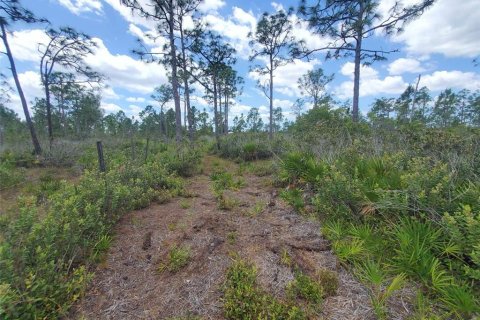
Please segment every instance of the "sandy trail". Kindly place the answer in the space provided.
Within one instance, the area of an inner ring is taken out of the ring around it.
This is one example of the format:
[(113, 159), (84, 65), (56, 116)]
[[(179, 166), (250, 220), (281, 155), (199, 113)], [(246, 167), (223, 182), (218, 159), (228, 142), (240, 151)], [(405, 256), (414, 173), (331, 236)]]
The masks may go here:
[[(222, 287), (226, 271), (235, 255), (255, 263), (258, 270), (258, 283), (263, 289), (281, 299), (285, 297), (285, 285), (294, 278), (292, 270), (280, 262), (282, 250), (287, 250), (296, 264), (306, 273), (313, 274), (319, 269), (327, 269), (338, 272), (340, 283), (336, 296), (327, 298), (323, 303), (321, 319), (374, 319), (366, 288), (340, 266), (330, 249), (329, 243), (321, 237), (319, 223), (297, 214), (276, 196), (278, 192), (268, 185), (268, 179), (244, 173), (246, 186), (235, 191), (229, 191), (228, 195), (236, 199), (239, 204), (231, 211), (219, 210), (213, 193), (209, 176), (213, 169), (210, 163), (219, 162), (233, 173), (237, 166), (230, 162), (207, 156), (205, 162), (203, 174), (188, 179), (186, 185), (192, 198), (175, 198), (171, 202), (132, 212), (124, 216), (115, 228), (115, 238), (104, 263), (98, 266), (91, 286), (80, 303), (73, 308), (71, 319), (187, 319), (190, 315), (198, 319), (224, 319), (222, 311)], [(159, 266), (173, 246), (188, 247), (191, 255), (188, 265), (176, 273), (158, 272)], [(251, 216), (255, 206), (263, 209), (258, 215)]]

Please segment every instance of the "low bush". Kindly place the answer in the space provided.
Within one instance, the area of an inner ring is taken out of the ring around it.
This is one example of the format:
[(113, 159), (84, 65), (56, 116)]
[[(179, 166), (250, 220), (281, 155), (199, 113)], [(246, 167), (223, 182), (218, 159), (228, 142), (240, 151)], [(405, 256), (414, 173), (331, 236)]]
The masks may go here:
[(10, 162), (6, 161), (0, 161), (0, 190), (10, 188), (18, 185), (25, 180), (25, 171), (23, 168), (19, 168), (15, 167), (15, 165)]
[(275, 319), (296, 320), (307, 319), (306, 315), (299, 307), (292, 304), (280, 301), (259, 289), (256, 283), (256, 278), (257, 274), (254, 266), (238, 258), (227, 271), (226, 280), (224, 284), (224, 292), (223, 303), (224, 315), (226, 319), (253, 319), (257, 320), (264, 319)]
[(24, 319), (55, 318), (65, 315), (70, 305), (80, 297), (91, 276), (88, 270), (89, 264), (97, 261), (102, 251), (109, 245), (108, 236), (112, 227), (125, 212), (147, 206), (151, 202), (162, 198), (164, 193), (177, 194), (183, 190), (182, 182), (162, 165), (154, 161), (138, 167), (115, 167), (102, 174), (87, 170), (79, 181), (74, 184), (63, 182), (51, 189), (49, 180), (44, 182), (47, 189), (46, 206), (38, 207), (36, 197), (25, 197), (20, 200), (18, 215), (1, 216), (0, 231), (2, 238), (0, 245), (0, 319)]
[(186, 247), (182, 247), (174, 246), (169, 252), (166, 261), (162, 262), (159, 267), (159, 272), (169, 271), (173, 273), (177, 272), (181, 269), (187, 265), (190, 259), (190, 249)]

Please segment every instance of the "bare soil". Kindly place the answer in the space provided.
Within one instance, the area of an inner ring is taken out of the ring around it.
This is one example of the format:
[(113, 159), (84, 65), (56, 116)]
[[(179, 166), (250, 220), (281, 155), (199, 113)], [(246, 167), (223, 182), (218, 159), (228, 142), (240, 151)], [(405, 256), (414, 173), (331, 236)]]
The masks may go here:
[[(203, 319), (224, 319), (222, 309), (222, 287), (227, 269), (234, 257), (238, 256), (255, 264), (258, 271), (258, 284), (266, 291), (281, 299), (285, 297), (285, 287), (294, 277), (292, 269), (281, 263), (281, 254), (285, 249), (300, 268), (308, 274), (313, 274), (320, 269), (327, 269), (338, 273), (339, 285), (336, 296), (325, 299), (319, 319), (375, 319), (372, 309), (367, 289), (340, 265), (330, 249), (330, 244), (321, 236), (319, 223), (297, 214), (277, 196), (278, 192), (268, 182), (268, 177), (257, 177), (244, 172), (246, 186), (227, 194), (237, 200), (237, 206), (229, 211), (219, 210), (211, 188), (209, 175), (212, 170), (211, 162), (221, 162), (221, 166), (233, 172), (237, 169), (233, 163), (206, 156), (203, 174), (187, 179), (187, 188), (192, 198), (176, 198), (168, 203), (129, 213), (123, 217), (114, 230), (115, 238), (104, 262), (97, 267), (93, 281), (85, 296), (73, 309), (70, 319), (164, 319), (194, 316)], [(160, 264), (166, 260), (169, 250), (175, 246), (188, 247), (191, 255), (189, 263), (176, 273), (158, 271)], [(391, 309), (391, 319), (404, 319), (409, 314), (410, 306), (399, 297)], [(253, 209), (257, 203), (257, 208), (262, 204), (262, 211), (254, 216)]]

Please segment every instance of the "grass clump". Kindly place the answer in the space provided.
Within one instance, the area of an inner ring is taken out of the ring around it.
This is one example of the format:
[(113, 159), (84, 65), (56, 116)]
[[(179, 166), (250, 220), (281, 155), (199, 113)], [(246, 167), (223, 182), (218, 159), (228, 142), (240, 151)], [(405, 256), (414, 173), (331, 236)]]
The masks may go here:
[(370, 299), (375, 313), (378, 319), (382, 320), (388, 318), (388, 312), (386, 304), (389, 298), (393, 295), (395, 291), (400, 290), (405, 285), (406, 279), (406, 275), (402, 273), (397, 275), (391, 279), (388, 279), (387, 275), (383, 270), (379, 264), (370, 260), (368, 260), (357, 268), (357, 276), (366, 284), (369, 291)]
[(303, 299), (309, 303), (313, 304), (314, 306), (318, 306), (322, 302), (324, 294), (323, 289), (320, 283), (316, 281), (307, 275), (299, 271), (295, 273), (295, 279), (289, 283), (286, 289), (287, 295), (292, 298), (299, 298)]
[(25, 181), (25, 170), (21, 168), (16, 168), (14, 164), (6, 161), (0, 161), (0, 190), (10, 188), (16, 186)]
[(181, 199), (179, 203), (181, 208), (184, 209), (189, 209), (191, 206), (191, 202), (185, 199)]
[(213, 188), (215, 192), (219, 192), (225, 190), (237, 190), (245, 185), (244, 179), (240, 177), (236, 178), (230, 173), (225, 171), (217, 171), (212, 173), (210, 177), (213, 182)]
[(248, 216), (253, 217), (255, 217), (262, 213), (266, 206), (266, 203), (263, 201), (259, 201), (254, 204), (254, 205), (248, 212)]
[(298, 212), (303, 212), (305, 207), (305, 202), (304, 200), (302, 191), (296, 188), (293, 188), (282, 191), (279, 196), (286, 201), (289, 204)]
[(237, 233), (236, 231), (232, 231), (227, 234), (227, 240), (228, 244), (232, 245), (236, 243), (238, 234)]
[(324, 297), (335, 296), (339, 285), (339, 281), (337, 273), (326, 269), (322, 269), (317, 271), (316, 276), (317, 280), (321, 287), (323, 292)]
[(176, 273), (188, 264), (190, 260), (191, 256), (190, 250), (188, 247), (174, 246), (168, 253), (166, 261), (160, 264), (158, 271), (161, 272), (168, 271), (172, 273)]
[(223, 210), (230, 211), (237, 207), (239, 205), (239, 201), (236, 199), (232, 197), (225, 195), (224, 191), (216, 194), (217, 206), (219, 209)]
[(225, 318), (230, 319), (283, 319), (296, 320), (307, 319), (306, 315), (299, 307), (292, 304), (280, 301), (276, 299), (259, 289), (256, 283), (256, 278), (257, 274), (254, 266), (238, 258), (228, 270), (224, 287), (223, 305)]

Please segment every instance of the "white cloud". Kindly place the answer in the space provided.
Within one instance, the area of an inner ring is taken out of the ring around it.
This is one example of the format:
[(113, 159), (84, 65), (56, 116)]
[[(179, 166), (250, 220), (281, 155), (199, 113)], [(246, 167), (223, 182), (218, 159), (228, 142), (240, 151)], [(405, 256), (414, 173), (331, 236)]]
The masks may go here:
[[(407, 25), (403, 33), (394, 38), (394, 41), (405, 43), (408, 51), (415, 54), (424, 55), (439, 53), (449, 57), (474, 57), (480, 54), (480, 38), (479, 34), (480, 26), (480, 13), (478, 0), (439, 0), (420, 17)], [(383, 2), (391, 2), (394, 0), (383, 0)], [(410, 3), (415, 0), (409, 0)]]
[(415, 59), (407, 58), (400, 58), (396, 60), (389, 64), (388, 69), (390, 75), (400, 75), (404, 73), (420, 73), (426, 70), (421, 66), (421, 62)]
[(431, 74), (427, 75), (421, 77), (420, 86), (427, 86), (431, 90), (443, 90), (447, 88), (467, 89), (474, 90), (480, 90), (480, 75), (476, 73), (472, 72), (464, 72), (453, 70), (455, 71), (436, 71)]
[(148, 94), (152, 92), (155, 86), (160, 85), (167, 82), (166, 72), (163, 66), (155, 63), (149, 64), (133, 58), (127, 55), (112, 54), (104, 44), (102, 40), (98, 38), (94, 38), (98, 46), (94, 51), (94, 55), (90, 56), (85, 59), (86, 63), (93, 69), (107, 76), (108, 78), (107, 83), (113, 87), (120, 87), (134, 93)]
[[(401, 76), (388, 76), (383, 79), (380, 78), (377, 70), (369, 66), (361, 66), (360, 75), (361, 73), (360, 82), (360, 96), (368, 96), (384, 94), (398, 94), (404, 91), (408, 85)], [(346, 62), (341, 68), (340, 73), (352, 79), (342, 83), (334, 89), (334, 93), (339, 97), (343, 99), (347, 98), (351, 98), (353, 92), (354, 64), (350, 62)]]
[(198, 7), (199, 10), (203, 12), (206, 12), (215, 11), (219, 9), (225, 5), (225, 1), (223, 0), (205, 0), (201, 2), (201, 3)]
[(103, 103), (102, 101), (101, 106), (101, 107), (105, 112), (106, 114), (115, 113), (122, 110), (122, 108), (116, 104), (112, 103)]
[[(361, 79), (370, 79), (374, 78), (374, 79), (378, 77), (378, 71), (373, 68), (369, 66), (361, 65), (360, 69)], [(353, 80), (354, 76), (354, 63), (350, 62), (346, 62), (342, 67), (340, 71), (343, 75), (347, 76)]]
[[(26, 61), (30, 61), (34, 62), (39, 63), (40, 59), (40, 55), (38, 51), (38, 46), (40, 42), (44, 44), (48, 42), (48, 37), (43, 30), (37, 29), (32, 29), (28, 30), (14, 31), (13, 34), (9, 38), (9, 43), (14, 56), (15, 60)], [(2, 51), (4, 50), (3, 41), (0, 47)]]
[(92, 12), (99, 15), (102, 14), (102, 4), (100, 0), (57, 0), (59, 4), (65, 7), (74, 14), (77, 15), (84, 13)]
[[(21, 85), (31, 112), (32, 102), (37, 98), (42, 98), (44, 95), (44, 93), (38, 73), (33, 71), (29, 71), (18, 74)], [(14, 91), (11, 95), (11, 101), (5, 105), (14, 110), (20, 117), (20, 118), (24, 119), (24, 114), (22, 106), (12, 77), (11, 79), (10, 77), (9, 82)]]
[[(320, 64), (320, 61), (315, 59), (314, 60), (306, 61), (295, 59), (294, 61), (283, 66), (277, 68), (274, 73), (274, 91), (284, 94), (291, 97), (301, 97), (301, 92), (298, 88), (297, 83), (298, 78), (305, 74), (309, 71), (314, 69), (315, 66)], [(254, 80), (260, 80), (261, 83), (265, 83), (268, 79), (268, 75), (261, 75), (253, 71), (249, 73), (249, 77)]]
[(133, 103), (143, 103), (147, 100), (145, 98), (141, 97), (130, 97), (126, 98), (126, 101)]
[[(107, 3), (123, 17), (127, 21), (134, 24), (142, 26), (150, 30), (155, 30), (155, 21), (141, 17), (135, 12), (134, 12), (129, 8), (121, 4), (119, 0), (102, 0)], [(148, 6), (150, 0), (139, 0), (139, 3), (145, 8), (151, 8), (151, 6)]]
[(244, 25), (250, 25), (253, 30), (256, 26), (257, 20), (252, 12), (252, 11), (247, 12), (241, 8), (237, 7), (233, 7), (233, 16), (235, 20)]
[(247, 12), (239, 8), (234, 7), (233, 12), (234, 15), (226, 18), (217, 14), (209, 14), (203, 17), (203, 21), (208, 24), (209, 28), (214, 31), (227, 38), (227, 42), (236, 49), (238, 56), (246, 60), (250, 54), (251, 50), (249, 43), (250, 40), (248, 36), (249, 32), (254, 32), (256, 18), (251, 12)]
[[(101, 39), (96, 38), (92, 39), (97, 43), (98, 47), (94, 49), (94, 54), (85, 58), (85, 62), (94, 70), (107, 76), (106, 84), (112, 87), (120, 87), (134, 93), (148, 94), (152, 92), (154, 87), (166, 82), (167, 78), (165, 69), (162, 65), (153, 63), (149, 64), (126, 55), (116, 54), (112, 54)], [(48, 40), (43, 30), (33, 29), (14, 32), (11, 43), (11, 47), (16, 59), (38, 63), (39, 59), (38, 49), (38, 41), (43, 43)], [(111, 91), (106, 91), (107, 94), (111, 94)], [(109, 98), (115, 98), (115, 95)]]

